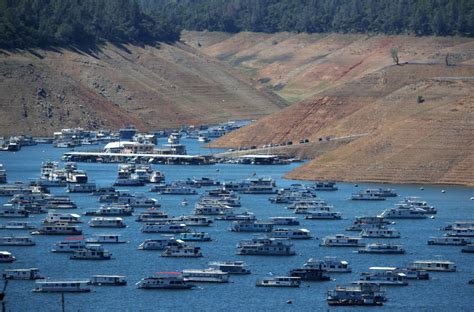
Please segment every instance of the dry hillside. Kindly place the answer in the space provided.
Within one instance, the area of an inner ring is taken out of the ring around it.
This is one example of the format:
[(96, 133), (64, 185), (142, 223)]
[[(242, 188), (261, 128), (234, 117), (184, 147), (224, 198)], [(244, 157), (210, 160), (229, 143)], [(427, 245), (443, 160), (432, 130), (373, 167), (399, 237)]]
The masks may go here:
[(189, 124), (213, 123), (236, 119), (258, 118), (277, 111), (287, 105), (283, 100), (230, 67), (185, 45), (179, 43), (173, 46), (163, 44), (161, 48), (107, 45), (96, 51), (69, 50), (0, 51), (0, 135), (27, 133), (38, 135), (50, 135), (59, 128), (80, 126), (93, 129), (102, 127), (117, 128), (127, 124), (133, 124), (144, 130), (161, 129)]
[[(296, 179), (333, 179), (337, 180), (415, 183), (441, 183), (474, 185), (474, 171), (472, 166), (474, 154), (474, 39), (395, 36), (278, 34), (240, 34), (230, 37), (222, 37), (217, 34), (199, 34), (193, 42), (194, 33), (188, 33), (187, 42), (194, 46), (198, 40), (204, 53), (229, 62), (265, 85), (273, 86), (278, 94), (296, 104), (222, 138), (212, 144), (217, 147), (236, 147), (295, 141), (307, 138), (314, 142), (326, 137), (362, 136), (322, 153), (314, 153), (316, 159), (290, 173), (288, 177)], [(394, 65), (390, 55), (390, 47), (398, 47), (401, 65)], [(207, 41), (198, 36), (213, 36)], [(451, 66), (445, 65), (446, 54)], [(417, 101), (419, 95), (425, 100), (421, 103)], [(241, 40), (253, 42), (247, 46)], [(311, 144), (317, 149), (319, 144)]]

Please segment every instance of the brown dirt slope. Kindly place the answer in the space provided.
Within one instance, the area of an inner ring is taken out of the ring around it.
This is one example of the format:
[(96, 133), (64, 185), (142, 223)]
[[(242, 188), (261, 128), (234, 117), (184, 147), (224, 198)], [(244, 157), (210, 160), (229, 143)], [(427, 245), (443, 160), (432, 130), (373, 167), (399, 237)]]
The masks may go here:
[[(278, 84), (276, 92), (294, 104), (287, 108), (213, 142), (214, 147), (240, 147), (309, 139), (313, 142), (325, 137), (340, 138), (355, 138), (321, 153), (307, 151), (303, 154), (316, 156), (312, 161), (290, 173), (287, 177), (297, 179), (331, 179), (347, 181), (366, 181), (412, 183), (440, 183), (474, 185), (474, 172), (472, 164), (474, 159), (474, 39), (392, 36), (279, 34), (275, 35), (243, 34), (212, 41), (209, 46), (201, 46), (202, 51), (226, 61), (243, 70), (265, 84)], [(402, 66), (393, 65), (390, 55), (390, 47), (399, 47)], [(238, 47), (241, 40), (238, 36), (251, 37), (254, 45)], [(304, 149), (318, 149), (318, 144), (305, 145)], [(446, 54), (455, 66), (445, 66)], [(424, 103), (417, 103), (418, 96), (424, 97)]]
[(80, 126), (93, 129), (102, 127), (117, 128), (127, 124), (133, 124), (144, 130), (161, 129), (189, 124), (215, 123), (235, 119), (258, 118), (277, 111), (286, 106), (285, 101), (249, 79), (228, 65), (202, 54), (191, 47), (179, 43), (173, 46), (163, 44), (161, 48), (107, 45), (96, 51), (49, 50), (12, 52), (4, 51), (0, 54), (0, 135), (27, 133), (38, 135), (50, 135), (59, 128)]

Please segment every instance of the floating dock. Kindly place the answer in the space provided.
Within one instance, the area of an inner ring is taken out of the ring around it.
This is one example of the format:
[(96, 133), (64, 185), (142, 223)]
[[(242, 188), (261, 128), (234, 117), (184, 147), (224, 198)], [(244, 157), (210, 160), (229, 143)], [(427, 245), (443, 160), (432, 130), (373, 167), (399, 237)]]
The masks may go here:
[(80, 162), (115, 163), (125, 163), (129, 162), (153, 164), (165, 164), (188, 165), (208, 165), (216, 163), (214, 156), (210, 155), (182, 155), (160, 154), (148, 154), (126, 153), (88, 152), (66, 152), (61, 159), (65, 161)]

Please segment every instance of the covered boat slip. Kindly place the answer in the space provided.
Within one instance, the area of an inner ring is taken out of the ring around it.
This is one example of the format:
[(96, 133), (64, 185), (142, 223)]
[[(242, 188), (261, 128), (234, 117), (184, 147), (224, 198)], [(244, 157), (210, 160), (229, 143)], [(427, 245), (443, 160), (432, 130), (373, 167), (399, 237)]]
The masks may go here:
[(215, 163), (215, 158), (211, 155), (181, 155), (159, 154), (124, 153), (89, 152), (73, 152), (65, 152), (62, 159), (66, 161), (81, 162), (117, 163), (124, 163), (132, 161), (139, 163), (157, 164), (200, 165), (207, 165)]

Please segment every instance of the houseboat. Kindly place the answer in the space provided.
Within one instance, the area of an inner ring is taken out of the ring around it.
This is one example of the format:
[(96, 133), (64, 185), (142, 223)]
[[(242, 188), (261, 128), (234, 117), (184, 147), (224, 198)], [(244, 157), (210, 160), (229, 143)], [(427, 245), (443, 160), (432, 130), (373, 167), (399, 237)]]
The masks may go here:
[(310, 258), (304, 265), (304, 268), (315, 268), (323, 270), (330, 273), (351, 273), (352, 270), (348, 262), (344, 260), (340, 260), (336, 257), (324, 257), (322, 260)]
[(361, 237), (366, 238), (400, 238), (400, 232), (397, 230), (390, 228), (381, 228), (367, 227), (369, 228), (364, 228), (361, 232)]
[(39, 270), (38, 268), (30, 268), (26, 269), (9, 269), (5, 270), (3, 275), (3, 279), (20, 280), (30, 280), (43, 279), (44, 277), (40, 275)]
[(64, 224), (60, 223), (56, 223), (54, 224), (45, 224), (41, 226), (35, 231), (31, 232), (31, 234), (36, 235), (81, 235), (82, 233), (82, 229), (76, 225), (72, 225), (64, 223)]
[(47, 217), (42, 221), (46, 224), (65, 223), (81, 223), (80, 216), (79, 214), (68, 213), (64, 213), (48, 212), (48, 213)]
[(274, 225), (292, 226), (296, 226), (300, 225), (299, 219), (298, 221), (296, 217), (271, 217), (270, 220), (270, 222)]
[(210, 262), (208, 263), (209, 267), (219, 270), (220, 270), (229, 274), (237, 274), (239, 275), (250, 274), (251, 272), (243, 261), (213, 261), (215, 262)]
[(55, 243), (53, 249), (51, 249), (51, 252), (58, 253), (72, 253), (78, 250), (83, 249), (86, 247), (85, 241), (84, 241), (83, 237), (80, 237), (76, 238), (71, 238)]
[(9, 236), (7, 237), (0, 237), (0, 246), (34, 246), (35, 244), (31, 237), (25, 236)]
[(370, 243), (372, 244), (368, 244), (363, 248), (358, 250), (358, 253), (375, 254), (405, 254), (406, 251), (400, 245), (396, 245), (380, 243)]
[(253, 213), (249, 212), (236, 213), (232, 211), (230, 212), (216, 217), (215, 220), (224, 221), (256, 221), (256, 217)]
[(150, 211), (143, 212), (139, 214), (136, 218), (137, 223), (138, 222), (159, 222), (169, 218), (168, 214), (162, 211), (152, 210), (148, 210)]
[(365, 245), (362, 241), (361, 243), (362, 238), (360, 237), (356, 237), (346, 236), (342, 234), (337, 234), (334, 236), (326, 236), (320, 244), (320, 246), (329, 247), (364, 247)]
[(146, 233), (184, 233), (192, 231), (184, 224), (185, 223), (180, 224), (169, 222), (157, 222), (153, 223), (148, 223), (144, 224), (141, 228), (141, 232)]
[(365, 190), (352, 195), (351, 198), (353, 200), (361, 200), (374, 201), (378, 201), (385, 200), (386, 199), (382, 192), (378, 189), (367, 189)]
[(113, 186), (110, 186), (106, 187), (97, 187), (95, 191), (91, 193), (93, 194), (91, 195), (98, 196), (107, 195), (111, 195), (115, 194), (116, 190)]
[(437, 209), (421, 199), (422, 198), (411, 196), (413, 197), (407, 197), (402, 201), (399, 203), (402, 204), (422, 209), (425, 210), (426, 215), (427, 214), (435, 214), (437, 213)]
[(342, 215), (340, 212), (326, 211), (316, 211), (312, 210), (305, 214), (304, 218), (310, 220), (338, 220), (342, 219)]
[(295, 255), (295, 251), (292, 243), (291, 243), (286, 239), (264, 238), (253, 238), (255, 239), (241, 241), (237, 246), (237, 255), (255, 255), (278, 256), (288, 256)]
[(263, 278), (263, 279), (257, 281), (256, 286), (259, 287), (299, 287), (301, 283), (301, 278), (299, 277), (283, 276), (276, 276), (274, 277)]
[(0, 210), (0, 218), (26, 218), (29, 216), (29, 212), (23, 208), (17, 207), (16, 205), (8, 204), (4, 204), (2, 208)]
[(329, 281), (331, 277), (324, 275), (325, 271), (321, 269), (317, 268), (297, 268), (299, 269), (294, 269), (289, 272), (290, 277), (299, 277), (301, 280), (306, 281)]
[(90, 284), (96, 286), (126, 286), (127, 284), (127, 280), (126, 282), (125, 276), (117, 275), (93, 275), (90, 281)]
[(89, 244), (91, 243), (94, 244), (118, 244), (125, 243), (127, 242), (123, 239), (122, 239), (121, 235), (113, 234), (96, 234), (91, 237), (86, 239), (85, 242)]
[(474, 253), (474, 244), (470, 243), (470, 244), (465, 245), (464, 248), (463, 247), (461, 251), (464, 253)]
[(161, 254), (162, 257), (175, 257), (192, 258), (201, 257), (203, 256), (201, 252), (200, 247), (189, 246), (185, 245), (186, 246), (177, 246), (167, 247)]
[(143, 289), (171, 289), (175, 290), (180, 289), (190, 289), (195, 286), (185, 281), (181, 273), (182, 272), (158, 272), (156, 276), (152, 276), (150, 277), (144, 278), (136, 284), (138, 288)]
[(184, 241), (211, 241), (211, 238), (209, 234), (205, 232), (191, 232), (187, 233), (181, 233), (178, 238)]
[(377, 228), (383, 227), (387, 225), (393, 224), (393, 222), (385, 219), (383, 217), (379, 216), (369, 216), (367, 217), (356, 217), (351, 227), (346, 228), (346, 231), (361, 231), (365, 228), (370, 227), (379, 227)]
[(218, 204), (215, 205), (211, 204), (210, 205), (204, 204), (205, 205), (196, 204), (196, 206), (193, 212), (196, 215), (217, 215), (222, 216), (231, 213), (233, 208), (229, 206)]
[(184, 195), (188, 196), (197, 194), (197, 192), (194, 188), (188, 187), (181, 185), (170, 185), (165, 188), (159, 191), (157, 191), (158, 194), (165, 195)]
[(9, 263), (15, 261), (16, 259), (10, 252), (6, 251), (0, 251), (0, 263)]
[(311, 239), (313, 238), (309, 230), (305, 229), (295, 229), (277, 228), (279, 229), (274, 229), (269, 233), (269, 237), (276, 238), (299, 239)]
[(313, 183), (315, 184), (310, 185), (309, 188), (316, 191), (337, 191), (338, 189), (335, 182), (331, 181), (317, 181)]
[(336, 288), (328, 291), (327, 296), (327, 301), (328, 305), (341, 306), (382, 306), (385, 300), (385, 296), (383, 291), (381, 291), (380, 286), (376, 285), (364, 284), (365, 285), (351, 286), (336, 286)]
[(128, 205), (112, 205), (108, 206), (103, 206), (98, 209), (99, 210), (92, 211), (88, 211), (84, 214), (87, 216), (101, 216), (105, 217), (118, 216), (131, 216), (134, 210)]
[(118, 217), (93, 217), (89, 223), (90, 228), (91, 227), (102, 228), (122, 228), (126, 227), (126, 224), (124, 223), (122, 218)]
[(67, 186), (66, 191), (70, 193), (93, 193), (96, 189), (97, 187), (95, 183), (68, 183)]
[(460, 237), (443, 236), (441, 237), (432, 237), (427, 241), (428, 245), (446, 245), (459, 246), (463, 246), (471, 243), (471, 240), (466, 238)]
[(210, 268), (208, 269), (190, 269), (182, 271), (182, 276), (186, 282), (199, 282), (220, 283), (225, 283), (229, 282), (229, 274), (220, 270)]
[(185, 242), (182, 240), (177, 239), (173, 237), (161, 237), (163, 238), (153, 239), (147, 239), (137, 247), (140, 250), (164, 250), (169, 247), (173, 247), (186, 246)]
[(0, 229), (11, 230), (29, 230), (34, 229), (37, 227), (36, 226), (28, 222), (18, 221), (8, 221), (6, 224), (0, 225)]
[(416, 269), (408, 267), (409, 268), (397, 268), (396, 271), (398, 273), (402, 273), (404, 274), (406, 279), (423, 280), (428, 280), (429, 278), (429, 274), (427, 271), (421, 270)]
[(441, 272), (455, 272), (456, 270), (456, 266), (453, 262), (445, 260), (418, 260), (420, 261), (415, 261), (409, 265), (409, 268), (412, 268), (418, 270), (430, 271)]
[(112, 259), (112, 256), (110, 252), (106, 250), (104, 250), (102, 246), (97, 244), (90, 244), (85, 246), (85, 248), (75, 251), (74, 252), (70, 259), (77, 260), (108, 260)]
[(177, 222), (186, 224), (188, 226), (198, 226), (196, 227), (210, 226), (213, 222), (212, 220), (204, 216), (188, 215), (190, 216), (182, 216), (170, 219), (174, 222)]
[(269, 222), (255, 221), (234, 221), (231, 227), (231, 231), (238, 232), (268, 232), (272, 231), (274, 224)]
[(408, 282), (405, 279), (405, 275), (402, 273), (397, 273), (396, 268), (386, 267), (369, 267), (370, 272), (366, 272), (362, 273), (359, 281), (354, 282), (354, 284), (371, 284), (391, 286), (407, 286)]
[(470, 226), (472, 227), (454, 227), (446, 233), (447, 236), (458, 237), (474, 237), (474, 226)]
[(384, 210), (380, 216), (387, 219), (426, 219), (427, 217), (425, 210), (419, 208), (407, 206), (402, 206), (398, 205), (398, 206)]
[(90, 288), (87, 288), (87, 285), (91, 282), (88, 280), (72, 280), (56, 281), (44, 280), (36, 281), (36, 286), (33, 292), (58, 292), (62, 293), (69, 292), (90, 292)]

